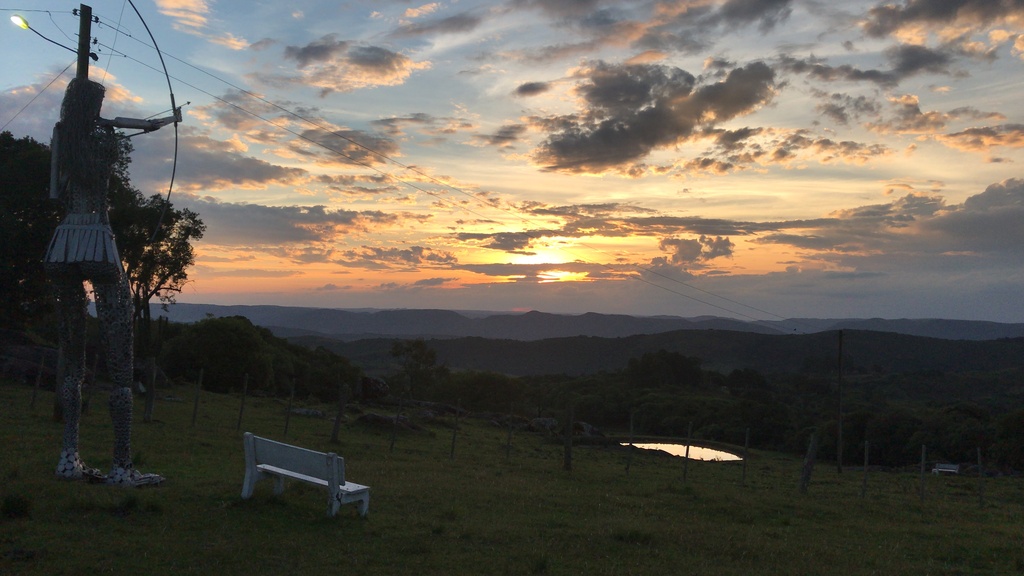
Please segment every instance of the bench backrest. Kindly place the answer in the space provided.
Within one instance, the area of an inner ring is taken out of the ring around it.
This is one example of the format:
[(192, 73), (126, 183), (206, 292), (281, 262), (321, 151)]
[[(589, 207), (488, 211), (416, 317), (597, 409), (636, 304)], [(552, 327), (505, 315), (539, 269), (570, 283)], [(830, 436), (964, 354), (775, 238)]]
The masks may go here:
[(342, 458), (333, 453), (324, 453), (271, 440), (253, 435), (251, 435), (254, 454), (256, 464), (267, 464), (324, 480), (329, 480), (329, 472), (332, 462), (336, 462), (338, 476), (335, 480), (340, 484), (344, 484), (344, 464)]

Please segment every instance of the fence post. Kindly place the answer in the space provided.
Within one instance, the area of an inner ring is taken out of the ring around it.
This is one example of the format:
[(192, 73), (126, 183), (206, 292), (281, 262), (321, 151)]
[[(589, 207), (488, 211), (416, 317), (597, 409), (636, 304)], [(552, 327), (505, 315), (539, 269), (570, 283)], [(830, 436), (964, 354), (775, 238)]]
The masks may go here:
[(920, 472), (920, 498), (923, 502), (925, 498), (925, 483), (926, 475), (925, 477), (926, 467), (926, 445), (922, 445), (921, 449)]
[(152, 422), (156, 394), (155, 387), (157, 376), (157, 370), (156, 359), (153, 355), (146, 358), (146, 388), (144, 392), (144, 405), (143, 422), (148, 423)]
[(457, 433), (459, 428), (459, 423), (460, 407), (461, 401), (457, 399), (455, 410), (455, 417), (454, 424), (452, 432), (450, 452), (450, 460), (454, 461), (455, 453)]
[(340, 428), (344, 412), (347, 396), (344, 384), (342, 380), (339, 380), (338, 393), (338, 402), (336, 418), (332, 429), (331, 442), (337, 444), (339, 441), (339, 436)]
[(403, 397), (399, 396), (398, 410), (396, 414), (393, 422), (393, 426), (391, 439), (389, 449), (389, 451), (393, 451), (395, 445), (397, 434), (397, 430), (402, 411), (403, 403)]
[(508, 424), (506, 447), (506, 461), (510, 460), (511, 445), (513, 432), (513, 407), (510, 403), (510, 408)]
[(803, 463), (799, 487), (799, 491), (802, 495), (807, 493), (813, 470), (815, 464), (818, 447), (818, 434), (816, 430), (810, 436), (808, 449)]
[(864, 465), (863, 478), (861, 490), (861, 498), (865, 498), (866, 494), (868, 480), (869, 458), (869, 442), (865, 439), (864, 446)]
[(574, 408), (572, 400), (570, 400), (567, 407), (565, 431), (564, 444), (563, 469), (571, 473), (572, 467), (573, 424), (574, 420)]
[(981, 449), (979, 446), (977, 449), (978, 472), (979, 480), (978, 492), (979, 498), (979, 508), (984, 508), (984, 471), (982, 462)]
[(204, 373), (204, 369), (200, 368), (199, 376), (196, 385), (196, 390), (194, 404), (194, 408), (192, 418), (192, 427), (194, 428), (196, 424), (200, 398), (200, 393), (202, 385)]
[(289, 429), (290, 419), (295, 392), (295, 380), (294, 375), (290, 380), (290, 392), (288, 404), (287, 406), (285, 423), (284, 427), (283, 436), (287, 436), (288, 431)]
[(634, 449), (634, 421), (635, 411), (631, 407), (629, 415), (629, 439), (625, 473), (629, 475)]
[(249, 374), (245, 372), (243, 379), (243, 387), (239, 413), (238, 419), (236, 427), (236, 431), (240, 430), (242, 424), (247, 394), (247, 390), (249, 378)]
[(688, 466), (690, 459), (690, 449), (693, 424), (691, 420), (688, 424), (688, 428), (686, 440), (686, 444), (684, 456), (683, 477), (683, 483), (686, 485), (688, 473)]
[[(40, 385), (45, 363), (45, 349), (40, 348), (40, 358), (30, 403), (30, 408), (34, 409), (35, 407), (37, 395)], [(59, 398), (59, 391), (57, 395)]]
[(742, 478), (741, 482), (745, 487), (746, 483), (746, 477), (749, 452), (750, 430), (748, 426), (745, 432), (745, 441), (743, 454), (742, 471)]

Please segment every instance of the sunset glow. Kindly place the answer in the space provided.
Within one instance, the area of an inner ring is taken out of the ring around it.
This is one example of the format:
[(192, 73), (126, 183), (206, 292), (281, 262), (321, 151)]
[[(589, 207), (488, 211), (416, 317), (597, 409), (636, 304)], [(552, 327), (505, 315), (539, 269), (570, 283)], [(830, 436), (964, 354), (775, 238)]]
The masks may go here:
[[(429, 308), (729, 316), (753, 319), (817, 316), (940, 317), (1022, 322), (1024, 274), (1024, 109), (1019, 102), (1024, 84), (1024, 7), (1012, 2), (923, 0), (827, 2), (706, 0), (465, 0), (433, 3), (323, 2), (256, 3), (158, 0), (138, 3), (165, 56), (177, 102), (184, 103), (172, 203), (198, 212), (208, 228), (181, 302), (271, 304), (349, 308)], [(138, 20), (122, 14), (120, 1), (93, 1), (97, 55), (89, 76), (107, 87), (103, 116), (148, 117), (168, 109), (167, 82)], [(48, 142), (72, 68), (66, 52), (8, 23), (0, 36), (0, 49), (17, 63), (0, 72), (0, 120), (12, 134)], [(132, 182), (146, 194), (167, 194), (175, 142), (170, 129), (133, 138)], [(68, 6), (42, 1), (31, 5), (54, 16), (32, 18), (32, 27), (51, 39), (71, 36), (78, 25)]]

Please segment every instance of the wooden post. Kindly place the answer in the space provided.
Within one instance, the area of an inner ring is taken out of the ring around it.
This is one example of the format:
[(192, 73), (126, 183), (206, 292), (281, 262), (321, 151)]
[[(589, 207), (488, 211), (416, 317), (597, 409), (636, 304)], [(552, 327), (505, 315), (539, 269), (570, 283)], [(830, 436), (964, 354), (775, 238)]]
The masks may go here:
[(200, 391), (201, 391), (204, 373), (204, 369), (202, 367), (200, 370), (198, 379), (196, 385), (196, 390), (194, 404), (194, 408), (192, 418), (192, 427), (194, 428), (196, 424), (200, 398)]
[[(38, 366), (29, 408), (34, 409), (36, 401), (38, 390), (40, 386), (42, 375), (45, 365), (45, 349), (41, 348), (39, 365)], [(59, 391), (56, 392), (59, 398)]]
[(289, 399), (286, 411), (286, 415), (284, 427), (283, 436), (287, 436), (288, 431), (289, 429), (290, 419), (295, 392), (295, 380), (294, 375), (290, 380), (290, 392)]
[(92, 7), (80, 3), (80, 28), (79, 33), (77, 67), (76, 74), (77, 78), (84, 80), (88, 80), (91, 35)]
[(236, 431), (239, 431), (241, 428), (244, 413), (245, 403), (247, 395), (247, 390), (249, 378), (249, 374), (245, 372), (243, 379), (243, 387), (239, 413), (236, 427)]
[(919, 491), (922, 502), (924, 501), (925, 497), (926, 461), (926, 446), (922, 445), (921, 449), (920, 472), (920, 487)]
[(838, 405), (837, 410), (838, 414), (837, 431), (837, 473), (841, 475), (843, 466), (843, 337), (844, 333), (841, 329), (839, 332), (838, 369)]
[(634, 450), (634, 418), (635, 412), (631, 407), (629, 417), (629, 439), (626, 466), (625, 470), (627, 475), (629, 474)]
[(571, 473), (572, 467), (573, 429), (574, 415), (574, 408), (572, 400), (570, 400), (567, 407), (564, 443), (563, 470)]
[(338, 395), (338, 403), (335, 421), (332, 429), (331, 442), (335, 444), (339, 443), (339, 436), (341, 423), (344, 416), (344, 413), (347, 396), (343, 378), (339, 378)]
[(460, 405), (461, 401), (457, 400), (455, 408), (455, 417), (454, 424), (452, 432), (450, 452), (450, 460), (454, 460), (455, 455), (456, 439), (459, 426), (459, 419)]
[(687, 482), (688, 470), (688, 466), (690, 459), (690, 449), (692, 433), (693, 424), (691, 420), (688, 424), (688, 429), (687, 434), (685, 451), (684, 458), (683, 476), (683, 480), (684, 486)]
[(746, 484), (746, 477), (749, 452), (750, 430), (748, 426), (745, 432), (745, 441), (742, 462), (742, 475), (741, 484), (745, 486)]
[(979, 508), (984, 508), (984, 472), (980, 446), (977, 449), (978, 475), (979, 479), (978, 493), (979, 499)]
[(450, 452), (450, 460), (454, 461), (456, 444), (457, 433), (459, 428), (459, 424), (460, 400), (457, 400), (455, 410), (455, 420), (452, 432)]
[(507, 435), (506, 446), (506, 461), (510, 460), (511, 445), (513, 432), (513, 407), (510, 403), (510, 410), (509, 415)]
[(861, 497), (864, 498), (866, 494), (868, 480), (869, 460), (869, 442), (865, 439), (864, 446), (864, 465), (863, 478), (861, 490)]
[(803, 463), (799, 487), (799, 491), (802, 495), (807, 493), (813, 470), (815, 464), (818, 447), (818, 434), (815, 430), (810, 437), (808, 449)]
[(152, 422), (156, 394), (155, 387), (157, 376), (157, 371), (156, 358), (152, 356), (146, 357), (146, 365), (145, 376), (147, 381), (144, 396), (145, 403), (144, 405), (143, 422), (148, 423)]
[(399, 398), (399, 403), (397, 412), (394, 418), (393, 425), (392, 433), (390, 442), (389, 451), (393, 451), (395, 445), (397, 434), (397, 430), (402, 411), (403, 403), (403, 398), (401, 395)]

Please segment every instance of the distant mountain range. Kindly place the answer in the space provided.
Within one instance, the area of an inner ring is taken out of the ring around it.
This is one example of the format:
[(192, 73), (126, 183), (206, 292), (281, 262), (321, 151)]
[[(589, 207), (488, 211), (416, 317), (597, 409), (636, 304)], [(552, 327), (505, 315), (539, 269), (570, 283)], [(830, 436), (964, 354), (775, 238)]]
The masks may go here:
[(174, 322), (189, 323), (212, 317), (242, 316), (282, 337), (316, 336), (345, 341), (384, 338), (450, 339), (472, 337), (490, 339), (530, 341), (581, 336), (612, 338), (664, 333), (685, 330), (715, 330), (775, 335), (809, 334), (839, 330), (876, 331), (949, 340), (989, 340), (1024, 337), (1024, 324), (934, 319), (814, 319), (800, 318), (772, 321), (748, 321), (710, 316), (691, 318), (668, 316), (649, 317), (592, 313), (578, 315), (545, 313), (533, 311), (524, 313), (417, 309), (383, 310), (355, 310), (255, 305), (218, 305), (178, 303), (169, 307), (169, 312), (154, 311)]

